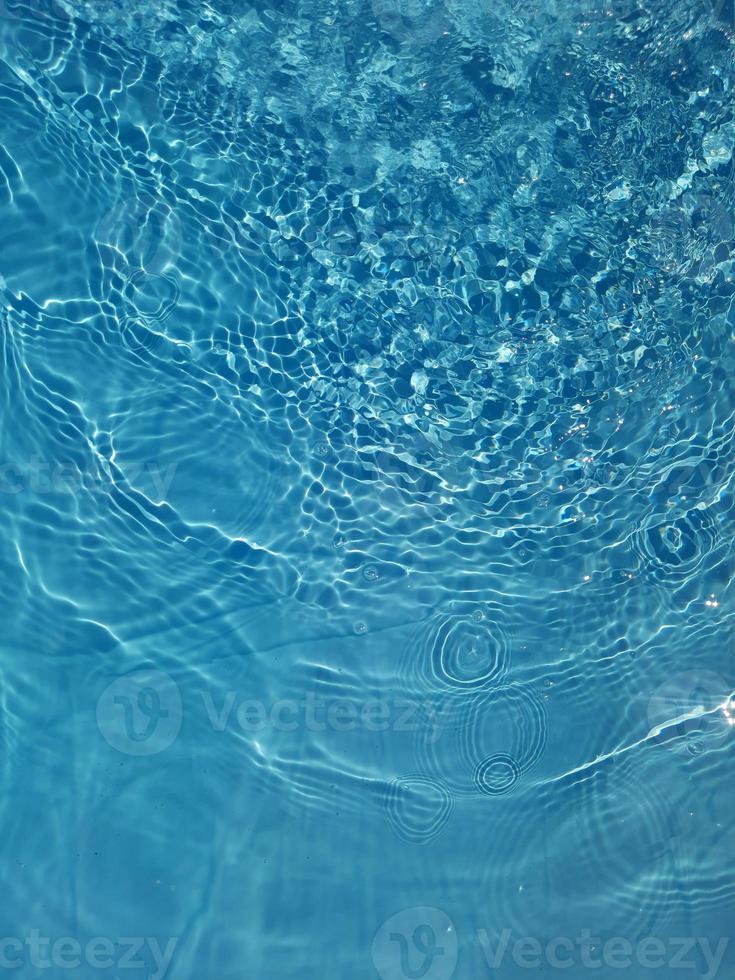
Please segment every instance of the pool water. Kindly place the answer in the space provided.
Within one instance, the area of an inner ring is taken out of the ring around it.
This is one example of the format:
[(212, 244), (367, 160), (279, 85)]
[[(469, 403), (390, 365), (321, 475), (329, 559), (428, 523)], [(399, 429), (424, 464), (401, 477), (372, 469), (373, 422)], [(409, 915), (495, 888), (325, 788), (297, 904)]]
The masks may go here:
[(735, 529), (735, 10), (731, 0), (257, 0), (0, 0), (0, 326), (3, 410), (0, 446), (2, 612), (0, 721), (5, 898), (0, 929), (0, 976), (223, 980), (515, 980), (522, 977), (664, 980), (735, 977), (734, 917)]

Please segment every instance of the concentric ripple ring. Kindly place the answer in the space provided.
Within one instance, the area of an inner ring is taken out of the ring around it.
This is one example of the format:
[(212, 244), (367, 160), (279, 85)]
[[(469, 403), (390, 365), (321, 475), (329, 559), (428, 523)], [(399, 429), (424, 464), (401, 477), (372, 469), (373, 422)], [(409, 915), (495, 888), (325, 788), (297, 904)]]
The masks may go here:
[(505, 753), (495, 753), (479, 764), (475, 771), (475, 782), (482, 793), (489, 795), (502, 795), (510, 792), (520, 778), (521, 772), (520, 768), (514, 759)]
[(444, 829), (454, 808), (454, 799), (448, 787), (439, 779), (419, 773), (413, 773), (398, 777), (389, 783), (384, 801), (384, 805), (388, 819), (396, 835), (407, 842), (425, 844), (437, 837)]

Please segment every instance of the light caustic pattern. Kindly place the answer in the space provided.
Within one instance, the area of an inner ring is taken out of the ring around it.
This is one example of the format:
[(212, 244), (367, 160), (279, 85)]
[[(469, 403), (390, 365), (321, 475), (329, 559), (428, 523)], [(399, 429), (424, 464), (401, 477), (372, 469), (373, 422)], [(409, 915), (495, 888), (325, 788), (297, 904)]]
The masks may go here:
[[(735, 248), (735, 21), (732, 4), (707, 0), (498, 0), (210, 0), (0, 0), (0, 337), (3, 373), (0, 484), (3, 639), (0, 719), (9, 950), (31, 969), (30, 929), (48, 937), (57, 972), (74, 956), (50, 940), (73, 936), (93, 976), (110, 974), (89, 952), (92, 939), (141, 936), (142, 974), (232, 978), (481, 977), (487, 968), (485, 936), (572, 937), (583, 931), (633, 944), (690, 936), (717, 945), (733, 923), (733, 667)], [(721, 977), (733, 974), (735, 946), (722, 954)], [(497, 974), (512, 979), (522, 967), (508, 957)], [(681, 978), (709, 975), (702, 957)]]

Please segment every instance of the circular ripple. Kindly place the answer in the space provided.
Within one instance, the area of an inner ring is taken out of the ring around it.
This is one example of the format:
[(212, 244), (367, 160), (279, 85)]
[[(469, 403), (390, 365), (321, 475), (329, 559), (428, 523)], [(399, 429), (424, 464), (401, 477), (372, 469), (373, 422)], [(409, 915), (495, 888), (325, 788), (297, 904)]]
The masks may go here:
[(388, 819), (396, 835), (403, 840), (413, 843), (426, 843), (435, 838), (442, 832), (453, 810), (454, 800), (448, 788), (441, 780), (418, 773), (414, 773), (398, 777), (389, 784), (384, 802)]
[(426, 722), (414, 735), (414, 757), (418, 768), (441, 779), (456, 797), (475, 797), (479, 793), (494, 795), (513, 792), (522, 776), (529, 772), (542, 758), (548, 739), (548, 720), (545, 701), (528, 685), (512, 684), (493, 691), (482, 691), (469, 698), (464, 691), (438, 697), (427, 705)]
[(615, 914), (620, 916), (620, 927), (651, 930), (653, 935), (670, 908), (670, 889), (679, 879), (676, 864), (681, 829), (678, 816), (679, 808), (675, 798), (667, 798), (656, 787), (656, 776), (643, 780), (630, 763), (582, 780), (573, 789), (573, 806), (568, 815), (569, 829), (576, 827), (575, 877), (587, 882), (591, 895), (600, 894), (615, 896)]
[(163, 326), (152, 321), (144, 321), (136, 317), (124, 317), (121, 324), (120, 334), (124, 344), (131, 351), (138, 354), (154, 354), (166, 344), (166, 340), (163, 330)]
[(123, 255), (129, 267), (143, 269), (150, 273), (161, 273), (172, 259), (179, 255), (183, 236), (180, 219), (176, 211), (165, 201), (151, 192), (138, 190), (136, 194), (124, 195), (119, 198), (98, 223), (95, 230), (95, 237), (97, 242), (114, 248)]
[(498, 682), (507, 669), (508, 651), (507, 639), (501, 629), (494, 623), (478, 622), (471, 618), (462, 618), (443, 623), (436, 636), (432, 652), (432, 668), (434, 675), (447, 685), (470, 688), (481, 688), (491, 686)]
[(689, 579), (700, 570), (719, 543), (719, 532), (714, 520), (706, 509), (695, 508), (679, 518), (641, 529), (635, 533), (633, 547), (637, 554), (658, 580), (681, 582)]
[(504, 753), (496, 753), (477, 765), (474, 776), (475, 782), (481, 792), (487, 795), (503, 795), (510, 792), (519, 779), (521, 774), (520, 768), (512, 757)]
[(497, 797), (493, 811), (493, 833), (479, 845), (476, 859), (486, 899), (498, 921), (518, 935), (531, 935), (541, 921), (546, 935), (577, 936), (581, 927), (635, 941), (647, 935), (660, 935), (681, 896), (681, 835), (691, 834), (684, 821), (689, 819), (682, 804), (687, 789), (669, 785), (665, 771), (631, 757), (617, 765), (607, 764), (597, 772), (588, 771), (562, 783), (555, 782), (539, 788), (531, 798), (520, 794)]
[(422, 693), (434, 694), (443, 691), (451, 692), (489, 690), (501, 684), (507, 672), (510, 659), (510, 645), (508, 637), (493, 608), (488, 606), (482, 618), (477, 618), (476, 611), (468, 609), (466, 613), (443, 613), (422, 625), (416, 642), (408, 652), (408, 672)]
[(487, 756), (488, 745), (501, 744), (518, 769), (519, 775), (527, 773), (540, 761), (548, 740), (548, 718), (545, 702), (529, 685), (513, 684), (477, 697), (468, 705), (462, 743), (465, 758), (468, 763), (476, 763)]
[(179, 289), (174, 280), (167, 276), (158, 274), (151, 274), (141, 270), (137, 270), (128, 278), (124, 292), (125, 300), (140, 318), (161, 322), (165, 320), (177, 305), (179, 297)]

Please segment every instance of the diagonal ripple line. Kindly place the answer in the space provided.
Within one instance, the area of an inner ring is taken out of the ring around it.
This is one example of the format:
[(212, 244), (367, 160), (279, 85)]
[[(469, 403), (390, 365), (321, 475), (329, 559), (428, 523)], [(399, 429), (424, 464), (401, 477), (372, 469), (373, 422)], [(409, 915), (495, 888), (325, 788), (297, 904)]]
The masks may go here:
[(735, 688), (721, 703), (712, 708), (698, 707), (675, 718), (653, 727), (644, 737), (632, 743), (618, 747), (582, 764), (555, 776), (544, 778), (543, 783), (555, 783), (570, 777), (590, 770), (598, 765), (609, 761), (650, 743), (669, 730), (675, 730), (685, 721), (714, 715), (718, 712), (723, 712), (731, 706), (735, 697)]

